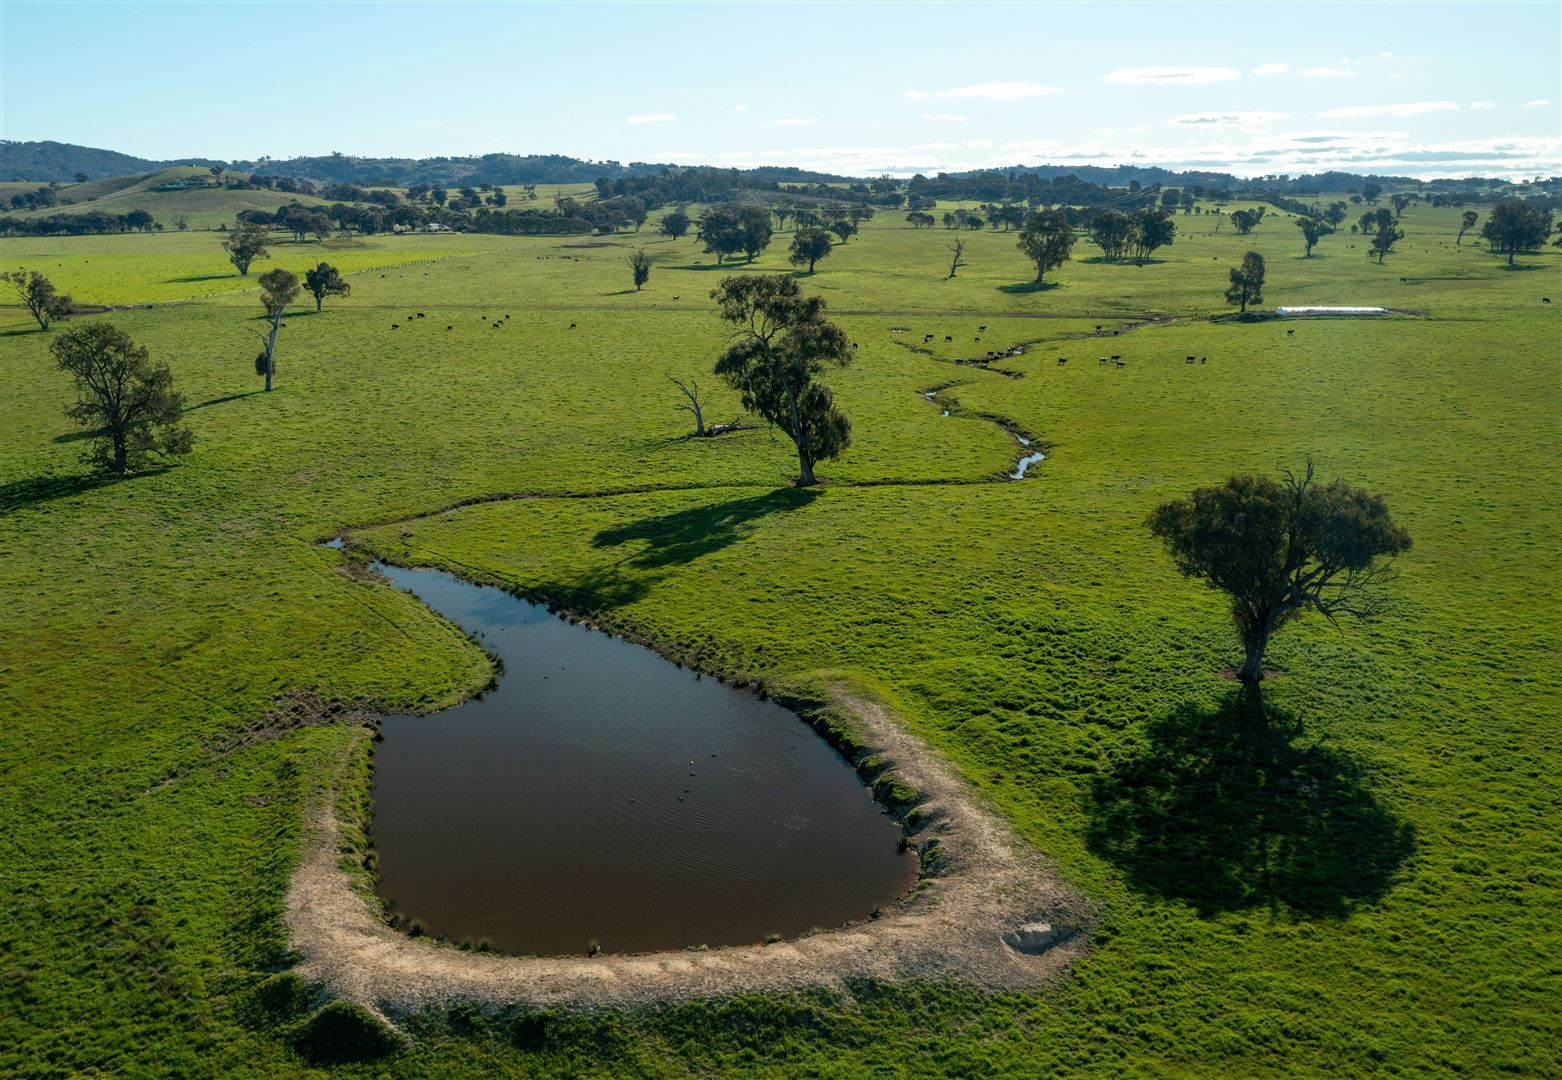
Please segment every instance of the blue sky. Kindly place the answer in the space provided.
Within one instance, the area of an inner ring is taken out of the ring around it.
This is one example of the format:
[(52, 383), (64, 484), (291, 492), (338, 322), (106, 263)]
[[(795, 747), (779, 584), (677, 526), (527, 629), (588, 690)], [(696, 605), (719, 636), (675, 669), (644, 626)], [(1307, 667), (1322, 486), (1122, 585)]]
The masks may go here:
[(376, 157), (556, 152), (585, 158), (740, 166), (785, 163), (858, 174), (927, 172), (1009, 164), (1146, 164), (1213, 168), (1249, 175), (1337, 168), (1425, 176), (1562, 174), (1562, 3), (1135, 4), (687, 3), (32, 3), (0, 3), (0, 131), (7, 140), (57, 139), (152, 157), (282, 158), (335, 151)]

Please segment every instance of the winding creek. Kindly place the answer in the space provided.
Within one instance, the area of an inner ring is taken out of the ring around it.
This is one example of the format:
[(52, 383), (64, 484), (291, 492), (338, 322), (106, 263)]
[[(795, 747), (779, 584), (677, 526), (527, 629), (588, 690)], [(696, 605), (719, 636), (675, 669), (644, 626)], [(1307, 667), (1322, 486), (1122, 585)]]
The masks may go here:
[(909, 890), (917, 874), (916, 855), (901, 850), (901, 831), (846, 761), (794, 714), (751, 693), (682, 670), (646, 648), (564, 620), (507, 593), (433, 571), (375, 564), (375, 569), (481, 642), (504, 666), (497, 688), (433, 715), (385, 717), (374, 756), (374, 829), (381, 895), (391, 910), (453, 941), (485, 939), (506, 952), (541, 955), (639, 951), (754, 943), (865, 919)]

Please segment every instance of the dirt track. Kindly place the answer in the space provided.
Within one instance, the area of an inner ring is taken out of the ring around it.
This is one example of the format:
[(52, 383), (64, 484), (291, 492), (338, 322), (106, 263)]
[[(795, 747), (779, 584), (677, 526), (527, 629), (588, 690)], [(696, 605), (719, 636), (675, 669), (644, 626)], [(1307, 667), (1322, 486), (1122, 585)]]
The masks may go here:
[(1016, 950), (1003, 937), (1035, 921), (1083, 931), (1094, 921), (1089, 903), (1062, 885), (1036, 853), (1020, 842), (1006, 823), (978, 801), (954, 771), (905, 730), (882, 704), (839, 692), (835, 704), (853, 716), (859, 738), (925, 798), (920, 806), (929, 823), (919, 829), (916, 841), (940, 843), (942, 871), (876, 920), (774, 944), (641, 954), (534, 958), (468, 952), (407, 936), (386, 926), (339, 865), (338, 825), (329, 799), (317, 812), (287, 895), (287, 920), (292, 944), (303, 956), (298, 973), (326, 984), (340, 995), (394, 1014), (446, 1000), (465, 999), (538, 1004), (617, 1005), (683, 997), (783, 990), (861, 977), (892, 979), (953, 977), (979, 986), (1004, 989), (1035, 985), (1056, 976), (1087, 947), (1088, 933), (1081, 932), (1038, 953)]

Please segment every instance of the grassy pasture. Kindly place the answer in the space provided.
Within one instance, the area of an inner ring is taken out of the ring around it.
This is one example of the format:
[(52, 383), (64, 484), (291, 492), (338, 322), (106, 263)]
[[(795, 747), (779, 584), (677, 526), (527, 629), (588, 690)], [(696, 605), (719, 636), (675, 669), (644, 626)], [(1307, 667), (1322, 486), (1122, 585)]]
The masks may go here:
[[(161, 305), (107, 315), (174, 368), (198, 445), (179, 467), (110, 484), (83, 475), (62, 381), (18, 309), (0, 309), (0, 716), (0, 1074), (276, 1075), (304, 1069), (289, 1035), (307, 1014), (265, 979), (287, 960), (279, 910), (308, 804), (341, 776), (352, 730), (256, 725), (287, 691), (427, 710), (486, 682), (487, 662), (464, 638), (400, 592), (350, 581), (319, 540), (361, 523), (374, 550), (554, 595), (711, 669), (801, 687), (840, 677), (883, 697), (1105, 912), (1094, 950), (1058, 988), (1019, 995), (878, 984), (588, 1015), (484, 1014), (463, 1005), (413, 1018), (412, 1050), (343, 1074), (860, 1075), (1557, 1075), (1562, 1024), (1558, 743), (1557, 340), (1559, 255), (1532, 256), (1518, 272), (1454, 239), (1459, 211), (1407, 210), (1400, 249), (1380, 268), (1348, 234), (1328, 237), (1304, 260), (1297, 228), (1276, 210), (1246, 239), (1207, 216), (1178, 216), (1187, 232), (1146, 267), (1101, 263), (1088, 243), (1039, 291), (1010, 234), (967, 232), (969, 268), (944, 281), (949, 236), (882, 213), (808, 277), (858, 344), (855, 364), (831, 377), (855, 437), (818, 492), (789, 492), (789, 444), (763, 430), (693, 441), (665, 375), (699, 376), (719, 420), (737, 413), (734, 397), (705, 375), (724, 338), (706, 294), (725, 273), (785, 270), (786, 232), (756, 264), (717, 269), (694, 242), (633, 233), (608, 238), (380, 237), (337, 253), (279, 244), (271, 264), (301, 270), (321, 256), (352, 273), (353, 296), (287, 319), (275, 393), (255, 392), (252, 279), (174, 280), (229, 269), (211, 235), (83, 238), (0, 240), (0, 266), (35, 265), (83, 302)], [(1269, 728), (1247, 724), (1220, 670), (1240, 659), (1219, 598), (1176, 575), (1142, 526), (1156, 502), (1237, 471), (1299, 464), (1310, 453), (1323, 471), (1380, 490), (1416, 540), (1385, 618), (1345, 633), (1304, 621), (1276, 639)], [(1269, 260), (1266, 303), (1378, 303), (1420, 314), (1375, 322), (1215, 323), (1227, 270), (1251, 247)], [(1005, 418), (1048, 444), (1048, 460), (1024, 483), (996, 483), (1019, 449), (989, 417)], [(1013, 378), (952, 362), (1025, 341)], [(642, 245), (656, 261), (650, 286), (634, 293), (623, 256)], [(531, 494), (403, 524), (397, 520), (467, 499)], [(1145, 313), (1177, 317), (1105, 338)], [(937, 386), (954, 416), (919, 396)]]

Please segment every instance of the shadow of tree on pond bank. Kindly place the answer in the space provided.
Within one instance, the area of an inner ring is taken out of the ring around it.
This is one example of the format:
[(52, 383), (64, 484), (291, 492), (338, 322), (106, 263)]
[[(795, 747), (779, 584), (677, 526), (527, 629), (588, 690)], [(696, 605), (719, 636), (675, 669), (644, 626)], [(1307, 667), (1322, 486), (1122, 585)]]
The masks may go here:
[(1299, 743), (1303, 725), (1283, 712), (1264, 708), (1255, 688), (1233, 691), (1216, 710), (1186, 705), (1149, 725), (1145, 749), (1097, 780), (1092, 793), (1094, 818), (1086, 840), (1091, 850), (1120, 867), (1133, 887), (1149, 894), (1188, 901), (1204, 916), (1255, 906), (1287, 909), (1296, 915), (1344, 917), (1355, 907), (1382, 899), (1415, 846), (1413, 829), (1380, 803), (1366, 786), (1364, 765), (1330, 746)]

